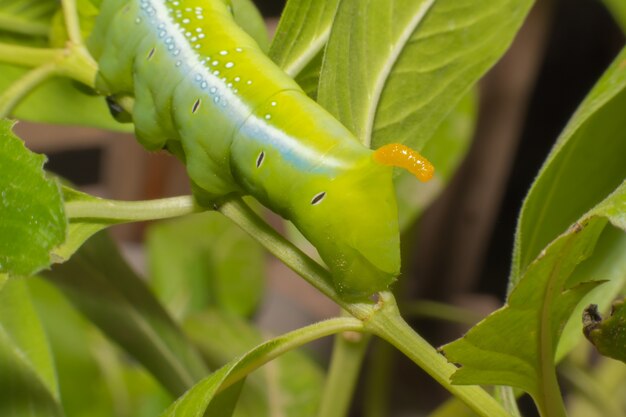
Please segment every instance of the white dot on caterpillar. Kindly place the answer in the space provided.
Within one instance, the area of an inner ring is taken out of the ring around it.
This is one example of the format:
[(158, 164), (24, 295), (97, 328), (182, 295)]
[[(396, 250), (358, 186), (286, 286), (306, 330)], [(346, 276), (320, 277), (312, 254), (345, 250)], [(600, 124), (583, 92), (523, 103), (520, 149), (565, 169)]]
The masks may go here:
[(249, 85), (253, 84), (252, 83), (252, 80), (248, 80), (246, 84)]
[(213, 72), (214, 75), (219, 75), (220, 73), (220, 71), (218, 70), (216, 70), (214, 71)]
[(202, 28), (196, 28), (196, 32), (200, 33), (201, 31), (202, 33)]
[(220, 99), (219, 95), (218, 97), (217, 95), (214, 99), (215, 104), (216, 103), (219, 103)]
[(190, 19), (186, 18), (182, 20), (182, 23), (186, 24), (190, 23)]
[(228, 54), (228, 51), (224, 50), (223, 50), (218, 53), (223, 56), (224, 56)]
[(215, 94), (217, 90), (217, 88), (215, 87), (211, 87), (209, 91), (211, 94)]
[(229, 69), (234, 67), (234, 63), (233, 62), (229, 62), (225, 64), (225, 68)]
[(182, 61), (180, 60), (178, 60), (175, 65), (176, 67), (180, 67), (182, 65)]
[(243, 52), (243, 49), (239, 47), (235, 49), (235, 51), (240, 53)]
[(205, 37), (206, 36), (202, 33), (201, 32), (198, 36), (199, 39), (204, 39)]
[(194, 48), (196, 49), (200, 49), (201, 45), (198, 44), (197, 46), (196, 44)]
[(270, 120), (271, 119), (271, 115), (270, 114), (266, 114), (265, 117), (266, 120)]
[(271, 106), (275, 107), (277, 104), (276, 100), (275, 102), (274, 100), (272, 103), (271, 101)]
[(238, 82), (242, 79), (238, 76), (234, 78), (235, 83), (236, 82)]
[(215, 59), (212, 63), (213, 66), (217, 66), (219, 63), (220, 62), (216, 60)]
[(201, 88), (204, 89), (206, 89), (208, 85), (206, 81), (203, 81), (201, 84)]

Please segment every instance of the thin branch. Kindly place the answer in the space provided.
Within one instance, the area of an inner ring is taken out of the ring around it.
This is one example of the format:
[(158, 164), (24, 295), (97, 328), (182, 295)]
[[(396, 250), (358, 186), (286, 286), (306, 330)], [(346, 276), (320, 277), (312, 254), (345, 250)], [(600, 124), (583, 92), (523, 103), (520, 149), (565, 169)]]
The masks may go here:
[(68, 37), (71, 43), (78, 45), (83, 45), (82, 35), (80, 29), (77, 7), (76, 6), (76, 0), (61, 0), (65, 22), (67, 30)]
[(101, 199), (80, 200), (70, 201), (66, 203), (65, 208), (66, 215), (71, 219), (85, 218), (94, 219), (101, 219), (116, 222), (128, 222), (154, 220), (175, 217), (203, 211), (201, 207), (197, 206), (191, 196), (178, 197), (141, 201), (120, 201)]
[(14, 16), (0, 13), (0, 30), (11, 32), (22, 35), (41, 36), (47, 36), (49, 32), (50, 28), (47, 24), (27, 20)]
[(57, 67), (54, 63), (41, 66), (27, 73), (21, 78), (14, 82), (10, 86), (0, 97), (0, 118), (8, 117), (15, 108), (29, 93), (46, 80), (57, 74)]
[(10, 64), (27, 67), (37, 67), (51, 62), (64, 52), (59, 49), (39, 48), (22, 46), (4, 43), (0, 42), (0, 62)]

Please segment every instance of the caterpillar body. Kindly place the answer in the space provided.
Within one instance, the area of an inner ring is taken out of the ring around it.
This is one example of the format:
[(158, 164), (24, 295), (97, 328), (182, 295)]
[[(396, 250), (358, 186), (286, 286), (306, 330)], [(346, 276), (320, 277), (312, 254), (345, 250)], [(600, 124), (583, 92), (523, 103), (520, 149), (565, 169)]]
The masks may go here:
[(231, 194), (249, 194), (294, 224), (316, 248), (331, 271), (336, 289), (343, 298), (362, 298), (387, 288), (399, 273), (400, 264), (397, 210), (392, 182), (392, 165), (410, 168), (425, 179), (432, 175), (432, 165), (401, 145), (391, 145), (374, 152), (361, 144), (345, 127), (305, 94), (299, 86), (266, 57), (253, 40), (235, 24), (225, 0), (104, 0), (89, 45), (100, 67), (98, 85), (104, 94), (135, 96), (133, 115), (137, 138), (148, 150), (165, 148), (184, 160), (199, 201), (217, 201)]

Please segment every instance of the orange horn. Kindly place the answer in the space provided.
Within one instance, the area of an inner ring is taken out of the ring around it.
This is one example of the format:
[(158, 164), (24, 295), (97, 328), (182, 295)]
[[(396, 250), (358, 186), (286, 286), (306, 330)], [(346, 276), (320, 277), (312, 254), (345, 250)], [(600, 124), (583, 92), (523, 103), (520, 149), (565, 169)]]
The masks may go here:
[(405, 169), (411, 173), (421, 181), (425, 182), (431, 179), (434, 174), (434, 166), (425, 158), (421, 154), (402, 144), (394, 143), (382, 146), (374, 152), (373, 156), (376, 161), (384, 165), (388, 165), (398, 167)]

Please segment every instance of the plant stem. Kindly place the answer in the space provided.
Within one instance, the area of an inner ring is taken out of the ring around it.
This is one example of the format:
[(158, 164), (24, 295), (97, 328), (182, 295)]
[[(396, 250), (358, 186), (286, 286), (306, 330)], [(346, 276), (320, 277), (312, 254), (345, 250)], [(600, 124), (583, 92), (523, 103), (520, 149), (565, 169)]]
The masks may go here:
[(317, 415), (320, 417), (342, 417), (346, 416), (353, 396), (365, 353), (369, 344), (370, 337), (369, 335), (352, 332), (344, 332), (336, 335), (331, 360), (330, 368), (328, 372), (321, 404)]
[(84, 218), (109, 220), (113, 222), (120, 222), (143, 221), (174, 217), (203, 211), (204, 209), (196, 205), (194, 199), (190, 196), (177, 197), (142, 201), (119, 201), (94, 198), (87, 200), (78, 200), (66, 202), (65, 211), (68, 218), (73, 219)]
[[(270, 340), (254, 348), (245, 354), (243, 358), (235, 359), (235, 362), (240, 362), (234, 371), (228, 377), (220, 387), (219, 392), (224, 390), (268, 362), (280, 356), (285, 353), (312, 341), (340, 332), (351, 331), (358, 332), (363, 331), (363, 323), (359, 320), (349, 317), (340, 317), (323, 321), (296, 330)], [(248, 362), (244, 358), (254, 358)]]
[(83, 43), (82, 36), (79, 23), (77, 7), (76, 6), (76, 0), (61, 0), (65, 23), (66, 25), (68, 37), (71, 43), (75, 45), (82, 45)]
[(408, 317), (430, 318), (464, 324), (473, 325), (480, 321), (483, 317), (475, 312), (467, 309), (439, 302), (420, 300), (403, 305), (401, 309), (403, 316)]
[(340, 298), (331, 283), (330, 274), (324, 268), (279, 234), (262, 219), (239, 198), (231, 198), (218, 205), (216, 209), (235, 223), (260, 243), (270, 252), (321, 292), (342, 306), (348, 306)]
[(477, 414), (484, 417), (511, 417), (506, 411), (496, 400), (480, 387), (476, 386), (462, 386), (450, 384), (450, 378), (456, 370), (455, 366), (451, 364), (434, 348), (413, 330), (401, 317), (392, 294), (387, 292), (380, 294), (382, 307), (372, 315), (368, 321), (364, 323), (368, 330), (391, 343), (425, 371), (451, 393), (462, 401)]
[(14, 82), (10, 86), (0, 97), (0, 118), (8, 117), (20, 101), (25, 97), (36, 87), (49, 78), (56, 74), (57, 68), (55, 64), (45, 64), (27, 73), (21, 78)]
[(495, 389), (495, 397), (504, 408), (514, 417), (522, 417), (518, 407), (517, 400), (515, 393), (512, 387), (506, 386), (496, 386)]
[(49, 32), (50, 28), (47, 24), (30, 21), (2, 13), (0, 13), (0, 30), (11, 32), (23, 35), (42, 36), (47, 36)]
[(460, 399), (469, 407), (483, 417), (511, 417), (497, 401), (481, 388), (476, 386), (455, 386), (450, 383), (450, 377), (457, 369), (415, 332), (401, 317), (392, 294), (388, 292), (380, 293), (380, 301), (376, 304), (369, 302), (349, 303), (341, 299), (332, 286), (330, 275), (327, 271), (280, 235), (238, 198), (227, 200), (216, 208), (233, 221), (308, 282), (337, 303), (352, 315), (363, 322), (368, 330), (388, 341), (428, 373), (445, 388)]
[(40, 48), (22, 46), (9, 44), (0, 42), (0, 62), (28, 67), (37, 67), (49, 63), (63, 51), (58, 49)]
[(364, 417), (386, 417), (389, 413), (390, 407), (390, 396), (393, 383), (392, 379), (395, 361), (395, 351), (393, 347), (384, 340), (379, 339), (375, 341), (371, 357), (368, 364), (366, 378), (364, 393), (364, 400), (363, 409)]

